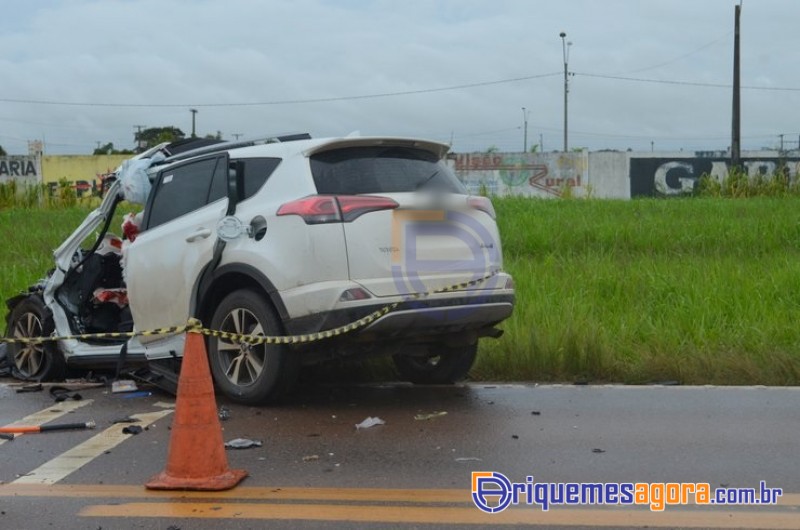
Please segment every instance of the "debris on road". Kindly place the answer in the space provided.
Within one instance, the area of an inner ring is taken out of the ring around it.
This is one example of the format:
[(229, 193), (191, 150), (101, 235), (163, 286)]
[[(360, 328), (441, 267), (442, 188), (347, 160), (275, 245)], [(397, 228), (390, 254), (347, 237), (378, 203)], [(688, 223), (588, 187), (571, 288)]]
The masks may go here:
[(357, 430), (370, 428), (379, 425), (383, 425), (387, 422), (378, 417), (368, 417), (360, 423), (355, 425)]
[(541, 412), (537, 410), (533, 410), (535, 411), (531, 411), (531, 415), (533, 415), (537, 416), (541, 415)]
[(594, 453), (605, 453), (606, 451), (602, 449), (598, 448), (593, 448), (592, 451)]
[(11, 433), (0, 433), (0, 439), (5, 440), (9, 440), (13, 441), (15, 437), (15, 435)]
[(220, 407), (218, 414), (220, 421), (226, 421), (231, 418), (231, 414), (230, 409), (229, 409), (224, 405)]
[(418, 414), (414, 416), (415, 421), (416, 420), (422, 420), (420, 421), (428, 420), (446, 415), (447, 415), (447, 411), (442, 411), (438, 412), (434, 412), (429, 414)]
[(320, 456), (315, 454), (313, 455), (303, 456), (302, 459), (303, 462), (308, 462), (315, 461), (319, 460)]
[(125, 417), (118, 418), (112, 421), (113, 424), (130, 423), (138, 423), (139, 421), (138, 419), (129, 416)]
[(117, 397), (123, 399), (133, 399), (152, 396), (152, 392), (146, 391), (138, 391), (134, 392), (125, 393)]
[(117, 380), (112, 382), (111, 393), (121, 393), (134, 392), (138, 390), (138, 386), (136, 385), (135, 381), (131, 380)]
[(262, 441), (243, 438), (237, 438), (224, 443), (225, 449), (246, 449), (256, 447), (260, 447), (263, 445)]
[(123, 434), (128, 434), (135, 435), (139, 434), (144, 430), (142, 426), (140, 425), (130, 425), (123, 428), (122, 431)]
[(62, 402), (70, 399), (78, 401), (82, 399), (82, 395), (65, 387), (61, 386), (51, 386), (49, 390), (50, 395), (53, 397), (55, 402)]
[(460, 457), (455, 459), (456, 462), (466, 462), (475, 461), (479, 462), (483, 460), (482, 459), (477, 457)]
[(61, 430), (94, 429), (97, 424), (93, 421), (88, 422), (63, 424), (57, 424), (34, 426), (9, 425), (4, 427), (0, 427), (0, 433), (16, 433), (20, 434), (33, 433), (37, 433)]
[(35, 384), (31, 385), (27, 385), (20, 387), (16, 389), (16, 393), (25, 393), (38, 392), (43, 390), (43, 386), (40, 384)]
[(154, 403), (153, 406), (166, 409), (173, 409), (175, 408), (175, 404), (173, 401), (172, 403), (159, 401), (159, 402)]

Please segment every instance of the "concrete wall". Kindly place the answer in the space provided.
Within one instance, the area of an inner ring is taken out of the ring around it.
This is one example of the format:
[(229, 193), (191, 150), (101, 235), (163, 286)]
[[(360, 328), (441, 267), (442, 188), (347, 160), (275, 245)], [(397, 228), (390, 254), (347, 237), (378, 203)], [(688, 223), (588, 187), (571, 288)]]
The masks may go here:
[[(451, 154), (448, 161), (460, 179), (473, 194), (484, 191), (494, 195), (518, 195), (534, 197), (559, 197), (569, 190), (575, 196), (624, 199), (643, 196), (664, 197), (690, 193), (702, 174), (708, 174), (722, 181), (728, 176), (729, 156), (726, 152), (609, 152), (555, 153), (485, 153)], [(800, 152), (752, 151), (742, 153), (743, 165), (751, 177), (761, 174), (770, 174), (783, 165), (794, 180), (800, 173)]]
[[(702, 174), (709, 174), (722, 181), (728, 175), (729, 161), (727, 152), (610, 152), (530, 153), (455, 153), (448, 156), (448, 163), (472, 193), (486, 192), (492, 195), (515, 195), (533, 197), (559, 197), (568, 192), (573, 196), (623, 199), (642, 196), (672, 196), (690, 192)], [(99, 195), (103, 177), (117, 168), (129, 155), (81, 155), (53, 156), (14, 156), (0, 157), (0, 184), (11, 179), (34, 183), (43, 182), (54, 189), (62, 179), (69, 182), (79, 196)], [(800, 173), (800, 152), (752, 151), (742, 153), (743, 164), (750, 175), (771, 174), (779, 167), (785, 167), (790, 177), (796, 179)]]
[(112, 172), (125, 160), (133, 155), (70, 155), (60, 156), (46, 155), (42, 157), (42, 182), (53, 188), (57, 187), (60, 180), (67, 180), (75, 189), (79, 196), (92, 195), (99, 195), (104, 176)]

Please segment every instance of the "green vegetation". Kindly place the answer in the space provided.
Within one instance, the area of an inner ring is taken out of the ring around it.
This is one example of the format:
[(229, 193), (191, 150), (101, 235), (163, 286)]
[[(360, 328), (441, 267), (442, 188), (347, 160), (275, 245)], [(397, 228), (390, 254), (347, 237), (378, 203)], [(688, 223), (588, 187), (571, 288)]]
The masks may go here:
[(32, 285), (45, 276), (47, 272), (54, 267), (52, 252), (85, 218), (89, 210), (83, 206), (57, 209), (24, 208), (0, 209), (0, 285), (1, 316), (0, 330), (5, 330), (5, 319), (6, 313), (5, 300)]
[(710, 175), (703, 175), (697, 185), (696, 194), (705, 197), (718, 197), (739, 198), (762, 197), (777, 197), (800, 196), (800, 180), (790, 178), (790, 173), (785, 163), (781, 163), (777, 169), (771, 174), (750, 176), (742, 168), (731, 168), (728, 174), (724, 180), (720, 180)]
[(580, 380), (638, 383), (670, 380), (684, 383), (755, 384), (797, 384), (800, 380), (800, 208), (798, 198), (758, 198), (746, 200), (703, 199), (612, 201), (554, 201), (511, 198), (496, 201), (507, 269), (514, 275), (518, 299), (514, 316), (503, 326), (507, 333), (500, 341), (484, 341), (474, 376), (484, 379), (573, 381)]
[[(776, 196), (737, 200), (698, 197), (672, 200), (637, 200), (633, 201), (494, 199), (502, 235), (506, 269), (514, 276), (518, 302), (513, 317), (502, 326), (507, 333), (499, 340), (485, 339), (472, 377), (485, 380), (598, 381), (637, 383), (676, 381), (686, 384), (799, 384), (800, 376), (800, 198)], [(0, 208), (0, 299), (5, 299), (38, 280), (52, 267), (51, 251), (82, 221), (88, 210), (84, 205), (50, 209)], [(385, 376), (385, 365), (377, 365), (370, 373)]]
[(63, 180), (59, 181), (52, 191), (47, 184), (38, 184), (18, 185), (16, 181), (11, 180), (6, 183), (0, 183), (0, 209), (13, 208), (38, 208), (51, 209), (70, 208), (80, 205), (86, 206), (97, 203), (97, 199), (91, 198), (79, 199), (70, 182)]

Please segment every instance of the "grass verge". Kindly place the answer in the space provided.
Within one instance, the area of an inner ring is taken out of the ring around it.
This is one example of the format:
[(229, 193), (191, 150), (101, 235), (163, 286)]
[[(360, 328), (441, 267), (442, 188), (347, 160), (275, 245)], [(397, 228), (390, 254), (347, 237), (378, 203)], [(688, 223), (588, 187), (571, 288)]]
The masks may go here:
[[(800, 235), (800, 197), (778, 197), (742, 199), (697, 198), (635, 201), (495, 199), (507, 270), (514, 275), (518, 300), (513, 317), (502, 325), (507, 334), (499, 340), (483, 339), (480, 356), (472, 373), (474, 379), (518, 381), (601, 381), (635, 383), (677, 381), (686, 384), (747, 384), (792, 385), (800, 383)], [(88, 211), (84, 206), (53, 209), (0, 209), (0, 299), (4, 300), (38, 280), (52, 267), (52, 251), (81, 221)], [(379, 377), (387, 375), (386, 364), (379, 363), (368, 370)]]

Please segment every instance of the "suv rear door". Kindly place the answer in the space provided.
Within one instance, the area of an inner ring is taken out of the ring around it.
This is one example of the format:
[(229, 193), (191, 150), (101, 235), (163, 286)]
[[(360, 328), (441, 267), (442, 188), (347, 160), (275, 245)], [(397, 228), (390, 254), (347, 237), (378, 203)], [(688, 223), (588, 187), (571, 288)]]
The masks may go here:
[[(193, 290), (203, 268), (211, 261), (216, 240), (216, 225), (226, 212), (227, 200), (218, 193), (212, 194), (213, 189), (223, 189), (228, 167), (227, 156), (217, 156), (169, 167), (158, 174), (146, 206), (141, 232), (127, 250), (125, 273), (132, 313), (136, 329), (143, 331), (161, 327), (184, 325), (190, 315)], [(159, 338), (142, 337), (141, 342), (145, 343)]]
[(469, 197), (465, 188), (441, 158), (447, 146), (422, 142), (382, 141), (377, 145), (364, 145), (356, 141), (351, 145), (339, 145), (311, 155), (311, 169), (318, 193), (338, 195), (341, 209), (345, 210), (346, 196), (377, 196), (393, 199), (398, 208), (369, 211), (344, 224), (351, 280), (359, 282), (378, 297), (432, 290), (480, 277), (501, 266), (500, 243), (491, 203), (483, 197)]

